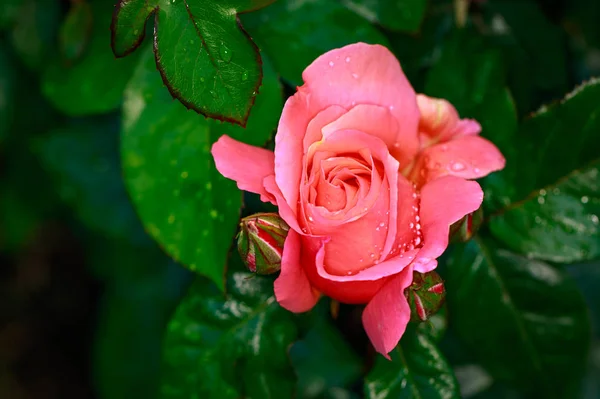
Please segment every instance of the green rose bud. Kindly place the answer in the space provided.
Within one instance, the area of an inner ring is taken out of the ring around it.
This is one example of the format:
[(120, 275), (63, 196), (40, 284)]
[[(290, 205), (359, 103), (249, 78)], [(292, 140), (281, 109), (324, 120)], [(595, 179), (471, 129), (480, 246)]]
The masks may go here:
[(476, 233), (481, 225), (483, 220), (483, 212), (482, 208), (480, 208), (472, 213), (465, 216), (461, 219), (455, 223), (451, 225), (450, 230), (450, 236), (451, 242), (455, 243), (462, 242), (466, 242), (472, 238)]
[(417, 272), (413, 272), (413, 283), (406, 289), (404, 293), (408, 301), (411, 311), (411, 321), (426, 321), (440, 309), (445, 300), (445, 288), (441, 278), (436, 272), (432, 271), (424, 274)]
[(250, 271), (258, 274), (265, 275), (274, 273), (280, 270), (284, 242), (287, 236), (290, 227), (275, 213), (258, 213), (242, 219), (240, 223), (240, 231), (237, 237), (237, 242), (238, 250), (243, 261)]

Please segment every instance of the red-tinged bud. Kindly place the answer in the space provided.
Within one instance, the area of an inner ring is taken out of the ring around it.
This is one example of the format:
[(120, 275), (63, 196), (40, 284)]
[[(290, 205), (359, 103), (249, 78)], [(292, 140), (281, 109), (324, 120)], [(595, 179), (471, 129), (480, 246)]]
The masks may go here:
[(481, 207), (478, 210), (465, 216), (461, 219), (455, 223), (451, 225), (450, 230), (450, 238), (451, 242), (455, 243), (462, 242), (466, 242), (472, 238), (477, 232), (483, 221), (483, 211)]
[(417, 272), (413, 272), (413, 283), (406, 289), (404, 293), (409, 303), (411, 311), (411, 321), (426, 321), (433, 315), (439, 311), (445, 300), (445, 288), (441, 278), (436, 272), (432, 271), (424, 274)]
[(241, 256), (242, 260), (251, 272), (263, 275), (275, 273), (280, 270), (284, 242), (287, 236), (290, 227), (275, 213), (258, 213), (242, 219), (240, 223), (240, 231), (237, 237), (238, 250)]

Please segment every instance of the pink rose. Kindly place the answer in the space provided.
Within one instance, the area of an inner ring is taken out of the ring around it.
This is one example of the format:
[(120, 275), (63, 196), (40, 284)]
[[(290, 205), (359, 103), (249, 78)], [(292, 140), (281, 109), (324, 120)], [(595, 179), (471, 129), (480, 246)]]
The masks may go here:
[(275, 295), (281, 306), (293, 312), (303, 312), (313, 308), (321, 293), (344, 303), (367, 304), (363, 314), (364, 327), (376, 350), (386, 356), (398, 343), (410, 318), (410, 310), (403, 292), (411, 283), (414, 271), (429, 272), (437, 266), (437, 259), (448, 246), (449, 226), (480, 207), (483, 195), (478, 183), (465, 180), (481, 177), (504, 166), (505, 160), (493, 144), (477, 135), (481, 128), (476, 121), (460, 119), (455, 109), (446, 101), (415, 94), (395, 57), (385, 47), (358, 43), (328, 52), (314, 61), (303, 73), (304, 85), (286, 102), (279, 124), (274, 152), (240, 143), (226, 136), (221, 137), (211, 148), (217, 168), (223, 175), (236, 181), (240, 189), (260, 194), (262, 200), (278, 205), (281, 216), (291, 228), (285, 242), (280, 275), (275, 282)]

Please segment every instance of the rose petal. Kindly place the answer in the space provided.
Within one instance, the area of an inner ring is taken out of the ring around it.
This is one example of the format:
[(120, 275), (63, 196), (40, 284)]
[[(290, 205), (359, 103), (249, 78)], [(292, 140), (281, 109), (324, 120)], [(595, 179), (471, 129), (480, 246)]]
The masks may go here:
[(275, 203), (273, 198), (265, 189), (263, 185), (263, 180), (266, 176), (274, 174), (274, 156), (273, 152), (237, 141), (223, 134), (213, 145), (211, 151), (218, 171), (224, 176), (237, 182), (237, 186), (242, 190), (260, 194), (263, 201), (268, 201)]
[(313, 289), (300, 263), (301, 246), (300, 235), (293, 230), (290, 230), (284, 244), (281, 266), (281, 273), (274, 283), (274, 290), (277, 301), (281, 306), (290, 311), (298, 313), (308, 311), (315, 305), (318, 300), (320, 295)]
[(311, 94), (311, 105), (322, 110), (331, 105), (339, 105), (348, 109), (358, 104), (368, 104), (387, 107), (398, 123), (398, 128), (395, 142), (399, 145), (391, 147), (392, 153), (403, 165), (409, 163), (419, 149), (418, 129), (419, 117), (415, 93), (403, 72), (395, 56), (385, 47), (378, 45), (370, 45), (363, 43), (356, 43), (325, 53), (314, 61), (303, 73), (305, 84), (303, 90)]
[(368, 302), (379, 290), (387, 281), (386, 277), (363, 281), (357, 280), (343, 276), (346, 280), (342, 282), (324, 278), (319, 274), (317, 268), (323, 270), (324, 248), (328, 240), (326, 237), (320, 237), (302, 236), (302, 247), (301, 262), (311, 283), (322, 293), (343, 303), (352, 304), (363, 304)]
[(432, 146), (423, 151), (412, 173), (412, 179), (421, 185), (445, 175), (451, 175), (467, 179), (474, 179), (486, 176), (490, 173), (505, 168), (505, 159), (495, 145), (480, 136), (463, 136), (450, 141)]
[(388, 108), (375, 105), (365, 104), (359, 104), (343, 115), (334, 121), (322, 128), (324, 137), (338, 130), (357, 130), (379, 138), (391, 149), (393, 149), (398, 140), (398, 121), (390, 112)]
[[(298, 189), (301, 180), (303, 159), (305, 151), (303, 142), (311, 137), (320, 138), (320, 131), (322, 127), (334, 120), (345, 111), (342, 107), (316, 108), (311, 105), (309, 93), (305, 90), (300, 90), (286, 101), (279, 123), (277, 133), (275, 137), (275, 154), (274, 165), (277, 184), (288, 204), (294, 211), (299, 195)], [(323, 115), (317, 115), (322, 109)]]
[(363, 326), (377, 352), (389, 359), (388, 353), (395, 348), (403, 334), (410, 319), (410, 308), (403, 291), (412, 283), (413, 272), (412, 267), (407, 267), (401, 273), (394, 277), (385, 284), (367, 305), (362, 316)]
[(423, 245), (414, 264), (414, 270), (422, 273), (427, 272), (427, 264), (441, 255), (448, 246), (449, 226), (479, 208), (483, 199), (483, 193), (478, 183), (451, 176), (445, 176), (427, 183), (421, 190), (421, 203), (420, 210), (423, 240)]
[(480, 133), (481, 129), (480, 125), (476, 121), (468, 119), (461, 120), (455, 108), (447, 100), (429, 97), (418, 93), (417, 98), (418, 107), (421, 115), (419, 126), (419, 132), (421, 136), (421, 148), (425, 148), (437, 143), (448, 141), (455, 137), (467, 135), (475, 135)]
[(274, 198), (274, 202), (278, 207), (278, 212), (281, 218), (293, 229), (298, 233), (302, 234), (302, 230), (298, 223), (295, 212), (291, 208), (284, 199), (282, 194), (280, 190), (275, 181), (275, 175), (271, 175), (264, 178), (263, 182), (266, 192)]

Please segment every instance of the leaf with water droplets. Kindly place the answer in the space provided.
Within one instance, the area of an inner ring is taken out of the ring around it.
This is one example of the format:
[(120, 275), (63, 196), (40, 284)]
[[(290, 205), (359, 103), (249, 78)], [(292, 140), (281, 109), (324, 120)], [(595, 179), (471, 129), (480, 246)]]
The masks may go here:
[(213, 142), (224, 134), (254, 145), (263, 145), (270, 137), (276, 126), (282, 107), (281, 87), (276, 76), (265, 59), (265, 76), (262, 89), (256, 100), (255, 111), (250, 118), (246, 129), (234, 125), (221, 123), (187, 111), (185, 107), (171, 98), (155, 69), (152, 53), (148, 48), (125, 91), (121, 147), (122, 161), (126, 185), (135, 206), (146, 229), (171, 257), (193, 270), (210, 277), (222, 289), (227, 253), (236, 232), (241, 202), (241, 194), (234, 182), (224, 178), (215, 169), (210, 149)]
[(183, 399), (194, 398), (217, 399), (257, 398), (292, 398), (295, 384), (295, 377), (287, 351), (298, 335), (293, 314), (279, 306), (273, 294), (273, 282), (272, 278), (256, 277), (250, 273), (241, 271), (239, 256), (234, 250), (230, 259), (232, 271), (228, 272), (226, 296), (204, 278), (198, 278), (193, 284), (168, 325), (164, 342), (162, 392), (160, 397), (164, 399)]
[[(123, 57), (134, 51), (144, 39), (147, 20), (154, 14), (154, 48), (156, 63), (164, 81), (172, 95), (188, 108), (209, 117), (236, 123), (245, 127), (254, 99), (253, 93), (257, 91), (262, 82), (261, 59), (258, 49), (239, 24), (237, 13), (249, 11), (268, 5), (275, 0), (235, 0), (227, 2), (227, 7), (216, 0), (120, 0), (116, 7), (111, 27), (113, 52), (118, 57)], [(244, 72), (248, 74), (246, 79), (241, 78)]]
[(600, 212), (600, 157), (598, 151), (600, 147), (600, 81), (596, 80), (581, 86), (560, 103), (543, 109), (521, 125), (517, 141), (519, 150), (507, 153), (507, 164), (505, 169), (494, 176), (486, 187), (486, 193), (497, 198), (490, 220), (491, 232), (512, 249), (534, 258), (564, 263), (571, 263), (600, 257), (600, 227), (598, 223)]
[(491, 374), (500, 381), (510, 383), (535, 397), (552, 398), (575, 398), (586, 361), (590, 338), (590, 326), (586, 304), (577, 286), (561, 268), (554, 267), (541, 261), (531, 260), (499, 247), (498, 243), (490, 239), (478, 237), (464, 244), (457, 244), (443, 273), (446, 280), (448, 313), (452, 316), (451, 323), (453, 330)]
[(387, 360), (380, 356), (377, 357), (375, 366), (365, 378), (365, 395), (366, 399), (391, 398), (407, 398), (456, 399), (460, 398), (457, 382), (452, 369), (437, 346), (432, 336), (424, 332), (411, 323), (407, 328), (399, 344), (390, 354), (392, 361)]

